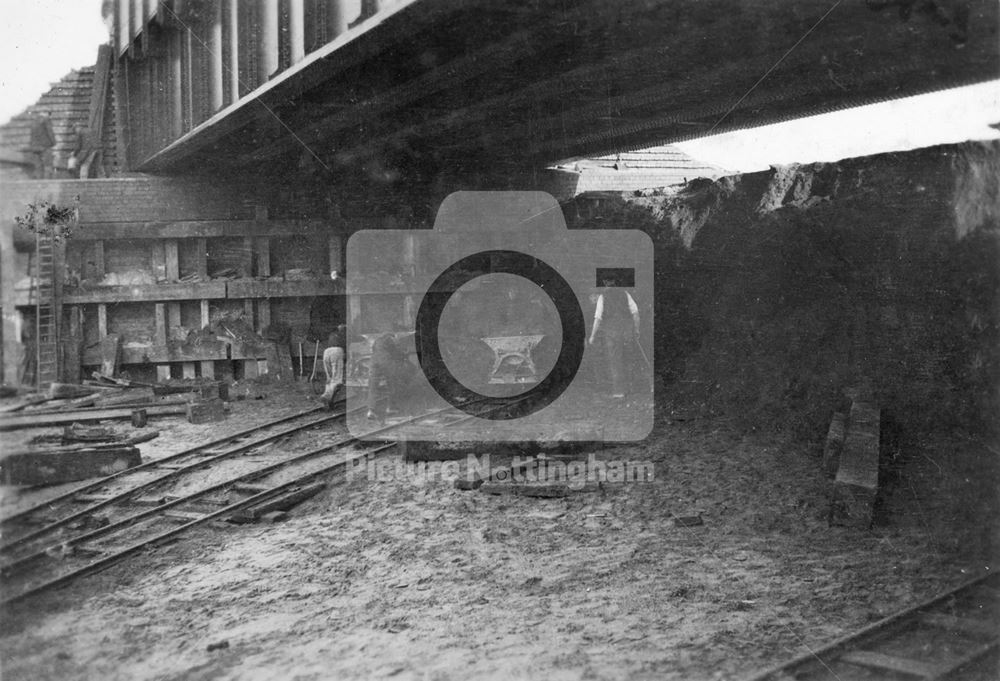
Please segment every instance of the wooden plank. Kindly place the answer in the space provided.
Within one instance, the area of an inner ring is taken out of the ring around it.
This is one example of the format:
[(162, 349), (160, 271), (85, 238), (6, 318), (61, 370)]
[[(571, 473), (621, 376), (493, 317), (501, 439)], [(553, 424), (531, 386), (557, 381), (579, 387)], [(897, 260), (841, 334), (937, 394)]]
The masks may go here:
[(15, 385), (19, 382), (20, 358), (22, 347), (18, 333), (17, 314), (13, 313), (17, 303), (15, 289), (18, 277), (17, 256), (14, 244), (14, 228), (5, 225), (0, 230), (0, 308), (8, 312), (2, 315), (2, 325), (0, 325), (0, 338), (2, 338), (3, 382), (8, 385)]
[(64, 304), (92, 304), (130, 302), (148, 302), (199, 299), (226, 299), (226, 282), (201, 282), (199, 283), (185, 283), (136, 286), (112, 286), (98, 287), (86, 291), (78, 289), (67, 289), (64, 298)]
[(200, 361), (201, 377), (206, 378), (215, 378), (215, 362), (211, 360)]
[(267, 277), (271, 275), (270, 262), (270, 239), (267, 237), (257, 237), (255, 240), (256, 276)]
[(120, 445), (116, 447), (88, 448), (69, 451), (44, 451), (24, 452), (3, 457), (2, 478), (5, 485), (25, 485), (56, 484), (109, 475), (141, 464), (140, 452), (135, 446)]
[[(225, 343), (219, 342), (207, 342), (195, 347), (184, 347), (177, 344), (163, 345), (128, 346), (121, 347), (119, 363), (124, 365), (133, 364), (175, 362), (197, 362), (213, 360), (223, 360), (227, 358), (227, 348)], [(86, 348), (80, 363), (84, 366), (93, 366), (101, 363), (101, 354), (98, 345)]]
[(264, 298), (256, 300), (257, 306), (257, 323), (262, 331), (271, 325), (271, 308), (269, 299)]
[(157, 380), (159, 382), (164, 382), (169, 381), (171, 377), (170, 366), (165, 364), (160, 364), (156, 366)]
[(256, 359), (242, 360), (244, 379), (253, 379), (259, 377), (258, 364)]
[(247, 277), (252, 277), (255, 275), (254, 270), (255, 263), (254, 252), (254, 238), (249, 236), (244, 236), (242, 244), (242, 252), (241, 275)]
[[(92, 260), (94, 271), (93, 276), (98, 279), (102, 278), (106, 273), (105, 254), (104, 243), (100, 240), (94, 241), (92, 252)], [(135, 232), (131, 235), (134, 239)], [(74, 239), (78, 236), (74, 233)]]
[(192, 362), (186, 362), (182, 364), (182, 378), (187, 379), (192, 379), (196, 378), (196, 365)]
[(847, 415), (842, 412), (838, 412), (833, 415), (828, 431), (823, 453), (823, 467), (824, 471), (829, 479), (835, 477), (839, 463), (841, 450), (842, 450), (846, 431), (846, 421)]
[(882, 670), (924, 678), (933, 678), (941, 668), (936, 664), (869, 651), (852, 651), (839, 656), (838, 661), (869, 668)]
[(171, 330), (181, 326), (181, 308), (180, 303), (175, 302), (166, 304), (167, 323), (168, 339), (170, 335)]
[(171, 282), (176, 281), (180, 278), (179, 269), (179, 254), (178, 241), (174, 238), (163, 241), (165, 257), (165, 263), (166, 279)]
[(154, 323), (154, 345), (167, 346), (167, 330), (165, 305), (162, 303), (157, 303), (154, 307), (155, 322)]
[(117, 374), (117, 370), (120, 363), (121, 351), (121, 337), (117, 334), (111, 334), (101, 339), (99, 346), (101, 371), (104, 375), (113, 376)]
[(342, 273), (344, 272), (343, 259), (344, 248), (343, 247), (343, 239), (341, 235), (337, 234), (329, 237), (328, 242), (328, 264), (330, 272), (336, 271)]
[(210, 306), (208, 300), (202, 299), (200, 302), (200, 322), (202, 328), (207, 327), (210, 323)]
[(329, 295), (335, 295), (343, 291), (333, 281), (328, 278), (322, 279), (294, 280), (289, 281), (267, 280), (258, 281), (254, 280), (237, 280), (228, 282), (227, 297), (232, 299), (249, 298), (311, 297)]
[(97, 308), (98, 314), (98, 337), (102, 339), (108, 336), (107, 312), (107, 306), (104, 304), (98, 304)]
[[(6, 431), (27, 428), (44, 427), (67, 424), (78, 422), (88, 422), (106, 420), (131, 419), (132, 408), (113, 408), (104, 410), (73, 411), (62, 413), (52, 413), (32, 415), (25, 414), (13, 417), (9, 416), (0, 418), (0, 431)], [(148, 416), (163, 416), (185, 414), (186, 406), (182, 404), (171, 404), (169, 405), (154, 405), (143, 407), (147, 412)]]
[(308, 485), (299, 489), (288, 492), (270, 500), (236, 513), (230, 518), (230, 522), (241, 523), (255, 522), (267, 513), (278, 511), (286, 511), (317, 494), (326, 487), (326, 483), (321, 482)]
[[(324, 235), (329, 233), (329, 225), (323, 221), (308, 219), (284, 219), (261, 221), (250, 219), (233, 220), (187, 220), (165, 221), (138, 221), (107, 223), (99, 222), (81, 223), (82, 228), (73, 234), (73, 241), (98, 243), (103, 240), (135, 239), (137, 234), (142, 234), (143, 238), (162, 239), (214, 238), (218, 237)], [(101, 272), (103, 276), (103, 243), (101, 257)]]
[(194, 240), (195, 250), (195, 258), (194, 273), (202, 277), (207, 277), (207, 238), (198, 238)]
[(157, 240), (152, 243), (150, 247), (150, 265), (153, 275), (156, 280), (161, 282), (167, 279), (165, 242)]
[(832, 495), (830, 513), (830, 524), (866, 529), (871, 525), (878, 488), (880, 428), (880, 411), (875, 404), (855, 401), (851, 407), (848, 423), (848, 428), (840, 454)]

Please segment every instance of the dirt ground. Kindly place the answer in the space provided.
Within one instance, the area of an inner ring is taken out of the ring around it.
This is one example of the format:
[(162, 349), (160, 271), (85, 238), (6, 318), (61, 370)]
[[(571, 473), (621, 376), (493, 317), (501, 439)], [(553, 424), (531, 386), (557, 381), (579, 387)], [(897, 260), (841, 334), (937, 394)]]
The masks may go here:
[[(652, 436), (640, 445), (608, 448), (596, 455), (601, 460), (653, 462), (652, 482), (611, 484), (552, 500), (456, 490), (448, 481), (407, 478), (373, 481), (361, 476), (329, 487), (277, 524), (209, 527), (3, 614), (0, 650), (3, 679), (465, 679), (518, 678), (575, 679), (730, 679), (795, 656), (963, 581), (972, 573), (995, 566), (998, 546), (997, 449), (967, 436), (951, 435), (909, 445), (888, 480), (878, 524), (870, 531), (827, 527), (827, 488), (817, 446), (761, 435), (746, 436), (722, 418), (673, 419), (664, 411)], [(153, 420), (162, 437), (141, 446), (144, 457), (156, 457), (316, 403), (306, 385), (262, 387), (265, 399), (236, 401), (225, 424), (190, 425), (179, 418)], [(6, 508), (39, 500), (49, 490), (7, 495)], [(687, 528), (675, 518), (700, 514), (704, 524)]]

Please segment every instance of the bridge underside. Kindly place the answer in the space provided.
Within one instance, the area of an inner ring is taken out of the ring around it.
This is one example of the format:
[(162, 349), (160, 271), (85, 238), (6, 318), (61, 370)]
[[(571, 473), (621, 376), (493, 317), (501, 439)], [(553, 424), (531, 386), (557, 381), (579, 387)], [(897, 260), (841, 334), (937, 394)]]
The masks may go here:
[(238, 102), (139, 164), (136, 170), (167, 173), (193, 169), (277, 171), (310, 168), (335, 175), (362, 172), (391, 179), (439, 173), (491, 173), (540, 167), (556, 160), (676, 141), (997, 78), (1000, 56), (997, 3), (992, 0), (810, 0), (795, 2), (710, 0), (632, 1), (521, 0), (502, 3), (418, 0), (381, 20), (375, 27), (332, 52), (307, 60), (260, 90), (254, 100)]

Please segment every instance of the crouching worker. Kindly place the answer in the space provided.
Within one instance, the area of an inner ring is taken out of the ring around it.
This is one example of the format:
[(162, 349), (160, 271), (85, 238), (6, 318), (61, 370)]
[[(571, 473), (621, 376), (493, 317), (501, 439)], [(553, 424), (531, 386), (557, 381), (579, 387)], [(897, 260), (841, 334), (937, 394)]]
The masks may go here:
[(344, 386), (344, 376), (346, 337), (346, 329), (345, 325), (338, 325), (328, 338), (329, 347), (323, 351), (323, 365), (326, 378), (326, 387), (321, 399), (328, 407), (332, 408), (335, 401), (337, 391)]
[(415, 374), (415, 366), (409, 362), (406, 354), (398, 345), (391, 333), (387, 333), (378, 337), (373, 344), (369, 375), (369, 389), (367, 418), (375, 420), (380, 424), (384, 424), (387, 411), (391, 408), (398, 409), (408, 393)]

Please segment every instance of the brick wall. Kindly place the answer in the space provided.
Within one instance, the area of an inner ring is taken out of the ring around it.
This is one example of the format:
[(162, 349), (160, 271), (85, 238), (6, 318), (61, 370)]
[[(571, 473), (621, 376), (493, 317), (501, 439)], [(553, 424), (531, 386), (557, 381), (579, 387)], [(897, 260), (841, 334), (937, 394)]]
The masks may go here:
[(4, 182), (0, 205), (0, 214), (4, 217), (23, 214), (29, 203), (44, 199), (62, 206), (79, 205), (81, 223), (145, 222), (191, 220), (253, 219), (254, 212), (255, 193), (240, 185), (203, 179), (164, 178), (150, 176), (81, 180), (20, 181)]

